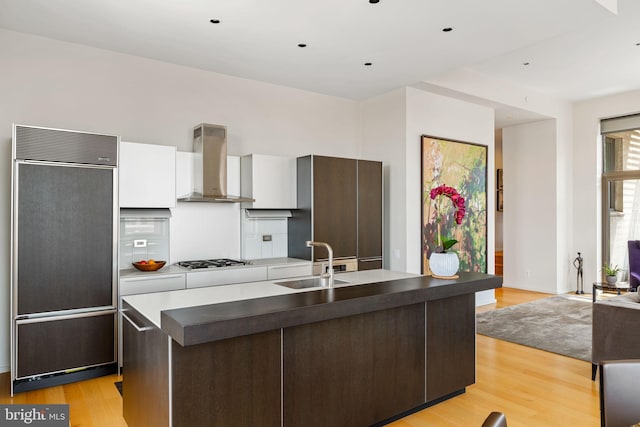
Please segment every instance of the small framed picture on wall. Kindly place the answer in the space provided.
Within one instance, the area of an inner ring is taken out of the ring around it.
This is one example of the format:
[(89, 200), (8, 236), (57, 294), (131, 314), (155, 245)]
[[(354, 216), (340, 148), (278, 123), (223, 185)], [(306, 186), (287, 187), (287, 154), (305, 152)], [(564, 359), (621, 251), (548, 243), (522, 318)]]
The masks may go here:
[(502, 190), (503, 188), (503, 169), (497, 169), (497, 174), (496, 185), (498, 190)]
[(496, 204), (497, 202), (497, 211), (499, 212), (503, 212), (503, 192), (502, 190), (498, 190), (497, 193)]

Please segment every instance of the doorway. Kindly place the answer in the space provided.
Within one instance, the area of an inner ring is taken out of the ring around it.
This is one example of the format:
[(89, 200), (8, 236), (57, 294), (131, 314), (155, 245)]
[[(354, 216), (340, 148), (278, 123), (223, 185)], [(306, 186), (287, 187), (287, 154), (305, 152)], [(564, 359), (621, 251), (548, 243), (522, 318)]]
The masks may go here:
[(496, 206), (492, 208), (495, 209), (495, 274), (502, 276), (503, 274), (503, 197), (502, 199), (503, 191), (503, 166), (502, 143), (502, 129), (496, 129), (495, 132), (494, 146), (495, 152), (495, 169), (494, 173), (496, 178), (495, 180), (496, 184)]

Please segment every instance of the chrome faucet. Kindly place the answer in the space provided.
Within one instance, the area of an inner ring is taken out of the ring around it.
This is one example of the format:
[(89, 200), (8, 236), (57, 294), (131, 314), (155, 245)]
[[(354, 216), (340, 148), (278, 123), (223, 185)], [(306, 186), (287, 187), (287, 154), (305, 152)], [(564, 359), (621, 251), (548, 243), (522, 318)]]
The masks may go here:
[(331, 247), (328, 243), (322, 242), (306, 241), (306, 247), (319, 246), (323, 246), (327, 249), (328, 255), (328, 272), (324, 270), (324, 265), (322, 268), (321, 275), (320, 273), (321, 282), (324, 287), (334, 288), (334, 280), (333, 257), (333, 251)]

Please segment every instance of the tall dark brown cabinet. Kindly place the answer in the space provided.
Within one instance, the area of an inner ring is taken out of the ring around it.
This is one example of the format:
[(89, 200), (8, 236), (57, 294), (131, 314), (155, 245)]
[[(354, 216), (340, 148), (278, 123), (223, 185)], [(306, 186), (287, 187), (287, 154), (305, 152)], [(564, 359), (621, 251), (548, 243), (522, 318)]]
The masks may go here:
[(358, 182), (358, 234), (358, 248), (357, 252), (358, 270), (369, 270), (382, 268), (383, 264), (382, 260), (383, 252), (382, 242), (383, 224), (382, 208), (383, 204), (382, 190), (383, 182), (381, 162), (373, 161), (357, 160)]
[(345, 264), (352, 265), (348, 270), (382, 268), (382, 162), (310, 155), (297, 159), (297, 204), (298, 208), (288, 222), (288, 239), (289, 256), (311, 260), (318, 264), (327, 259), (327, 252), (323, 247), (307, 248), (304, 242), (311, 240), (329, 243), (334, 251), (335, 268), (339, 270), (345, 268)]
[(115, 372), (115, 355), (117, 255), (117, 137), (113, 136), (14, 125), (13, 198), (12, 232), (13, 238), (11, 280), (12, 284), (12, 312), (11, 350), (12, 393), (56, 385), (90, 377)]

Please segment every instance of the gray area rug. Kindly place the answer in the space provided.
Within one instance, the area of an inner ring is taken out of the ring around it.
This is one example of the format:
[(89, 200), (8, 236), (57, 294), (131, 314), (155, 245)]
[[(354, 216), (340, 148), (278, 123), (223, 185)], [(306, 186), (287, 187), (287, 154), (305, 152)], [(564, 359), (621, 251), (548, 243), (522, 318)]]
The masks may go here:
[(539, 349), (590, 362), (591, 358), (592, 328), (592, 304), (590, 299), (574, 298), (563, 295), (545, 298), (540, 300), (476, 314), (477, 333), (491, 337)]

